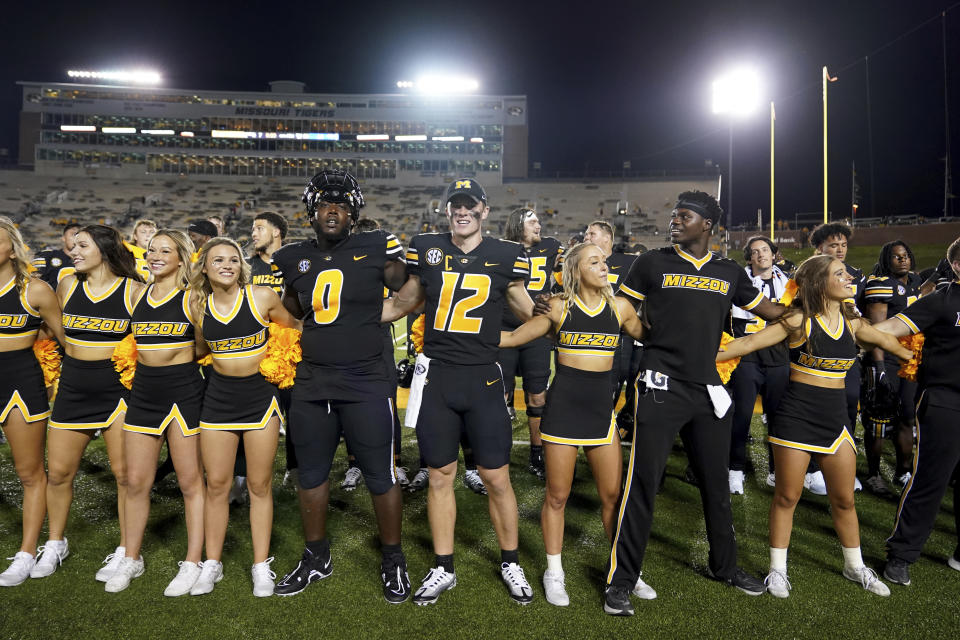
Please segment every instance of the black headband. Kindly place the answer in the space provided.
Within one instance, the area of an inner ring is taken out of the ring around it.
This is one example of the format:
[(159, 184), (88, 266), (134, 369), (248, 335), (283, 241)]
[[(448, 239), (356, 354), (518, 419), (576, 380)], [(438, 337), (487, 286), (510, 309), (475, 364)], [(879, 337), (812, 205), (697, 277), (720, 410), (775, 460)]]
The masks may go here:
[(687, 209), (715, 222), (719, 219), (719, 216), (710, 213), (707, 208), (698, 203), (689, 201), (678, 201), (674, 208), (675, 210), (680, 209)]

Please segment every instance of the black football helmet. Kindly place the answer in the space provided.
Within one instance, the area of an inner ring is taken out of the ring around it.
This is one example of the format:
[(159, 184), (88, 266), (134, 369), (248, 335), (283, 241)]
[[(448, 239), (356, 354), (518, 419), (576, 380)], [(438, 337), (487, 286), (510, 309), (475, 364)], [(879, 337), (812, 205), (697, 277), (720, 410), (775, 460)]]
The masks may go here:
[(314, 217), (319, 204), (323, 202), (338, 204), (345, 204), (349, 206), (351, 217), (354, 222), (359, 218), (359, 211), (365, 204), (358, 182), (350, 173), (340, 169), (325, 169), (311, 178), (304, 190), (302, 200), (306, 206), (309, 217)]
[(861, 412), (861, 420), (867, 428), (872, 428), (874, 433), (881, 437), (891, 437), (895, 429), (893, 428), (899, 414), (901, 400), (888, 381), (882, 379), (876, 380), (874, 369), (865, 362), (862, 372), (860, 400)]
[(415, 368), (413, 363), (408, 359), (404, 359), (398, 362), (397, 367), (398, 386), (402, 388), (410, 388)]

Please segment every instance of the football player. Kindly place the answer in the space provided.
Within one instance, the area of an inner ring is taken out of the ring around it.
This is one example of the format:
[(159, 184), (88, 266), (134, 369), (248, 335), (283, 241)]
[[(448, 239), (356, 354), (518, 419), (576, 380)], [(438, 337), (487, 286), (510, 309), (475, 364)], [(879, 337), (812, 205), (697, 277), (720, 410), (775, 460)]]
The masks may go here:
[(31, 264), (36, 268), (38, 277), (55, 289), (63, 278), (75, 272), (72, 261), (69, 255), (72, 251), (76, 242), (75, 235), (84, 226), (77, 223), (69, 223), (64, 228), (62, 234), (62, 249), (50, 249), (36, 253)]
[(407, 280), (401, 245), (394, 235), (379, 230), (350, 234), (365, 202), (355, 177), (341, 170), (323, 170), (312, 178), (304, 190), (303, 200), (316, 238), (288, 245), (272, 254), (286, 285), (284, 304), (305, 323), (301, 343), (304, 360), (299, 363), (289, 412), (290, 432), (299, 464), (299, 500), (306, 545), (300, 563), (276, 585), (276, 595), (293, 595), (332, 573), (330, 545), (326, 529), (331, 465), (342, 433), (356, 459), (372, 498), (381, 542), (383, 594), (389, 603), (400, 603), (409, 598), (409, 581), (401, 545), (402, 496), (394, 465), (393, 392), (383, 354), (384, 343), (380, 324), (384, 286), (396, 290)]
[(383, 321), (397, 320), (425, 302), (424, 348), (417, 361), (406, 417), (407, 425), (416, 427), (421, 452), (429, 468), (428, 513), (436, 561), (412, 599), (421, 606), (435, 602), (442, 592), (457, 585), (453, 559), (456, 506), (453, 484), (456, 476), (461, 427), (467, 430), (478, 468), (489, 495), (490, 516), (500, 545), (500, 571), (512, 599), (522, 605), (532, 601), (533, 594), (518, 559), (518, 507), (508, 472), (513, 429), (504, 399), (504, 377), (496, 359), (505, 302), (522, 322), (531, 317), (534, 306), (525, 286), (531, 269), (521, 244), (483, 236), (483, 222), (490, 212), (485, 191), (475, 179), (461, 178), (449, 184), (444, 201), (450, 232), (419, 234), (412, 239), (408, 252), (409, 278), (398, 294), (385, 303)]

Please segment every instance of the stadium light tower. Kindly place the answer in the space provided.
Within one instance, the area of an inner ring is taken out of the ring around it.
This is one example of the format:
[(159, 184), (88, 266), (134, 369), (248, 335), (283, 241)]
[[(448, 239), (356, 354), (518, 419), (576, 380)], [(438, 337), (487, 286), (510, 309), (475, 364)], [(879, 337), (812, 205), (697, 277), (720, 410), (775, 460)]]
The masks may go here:
[(162, 81), (160, 74), (156, 71), (139, 69), (140, 70), (67, 70), (67, 76), (74, 79), (89, 80), (97, 80), (120, 83), (150, 85), (159, 85)]
[(729, 138), (727, 176), (727, 229), (728, 235), (732, 225), (733, 193), (733, 140), (734, 124), (736, 120), (746, 118), (756, 111), (760, 103), (761, 91), (759, 77), (754, 70), (745, 67), (732, 70), (714, 81), (712, 87), (712, 113), (728, 117), (729, 126)]

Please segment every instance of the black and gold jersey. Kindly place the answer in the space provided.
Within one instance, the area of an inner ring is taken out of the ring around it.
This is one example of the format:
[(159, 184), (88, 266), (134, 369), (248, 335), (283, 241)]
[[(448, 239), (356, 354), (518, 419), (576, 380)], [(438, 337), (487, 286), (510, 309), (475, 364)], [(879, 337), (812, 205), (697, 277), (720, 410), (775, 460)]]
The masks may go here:
[(150, 285), (135, 307), (131, 317), (132, 332), (137, 344), (137, 349), (145, 351), (175, 349), (192, 346), (194, 342), (193, 320), (189, 307), (189, 290), (174, 289), (162, 299), (156, 301), (152, 296), (154, 286)]
[(202, 321), (202, 335), (208, 346), (214, 359), (230, 359), (260, 356), (266, 352), (268, 336), (268, 323), (256, 307), (252, 284), (239, 289), (235, 302), (227, 314), (221, 314), (215, 306), (212, 293), (204, 302)]
[(251, 283), (258, 286), (267, 286), (271, 288), (281, 297), (284, 291), (284, 284), (282, 272), (272, 259), (268, 261), (263, 259), (258, 253), (248, 259), (251, 269)]
[(452, 242), (451, 233), (420, 234), (412, 239), (407, 255), (410, 273), (419, 277), (426, 294), (424, 352), (427, 357), (454, 364), (475, 365), (496, 362), (507, 287), (512, 281), (528, 279), (530, 273), (528, 257), (519, 243), (486, 237), (473, 251), (466, 254)]
[(616, 306), (610, 306), (604, 298), (597, 308), (591, 309), (578, 297), (574, 296), (571, 300), (565, 301), (557, 334), (557, 349), (560, 354), (580, 356), (592, 356), (611, 359), (611, 363), (620, 341), (621, 318)]
[[(554, 275), (556, 266), (561, 263), (560, 259), (563, 253), (563, 247), (557, 239), (550, 237), (545, 237), (537, 244), (525, 250), (530, 266), (530, 275), (526, 285), (531, 297), (551, 292), (556, 281)], [(506, 304), (504, 307), (503, 326), (510, 329), (518, 327), (521, 323)]]
[(365, 361), (379, 360), (382, 355), (383, 343), (380, 322), (384, 297), (384, 267), (389, 260), (403, 260), (402, 246), (394, 235), (383, 230), (371, 230), (349, 236), (330, 251), (319, 248), (315, 239), (288, 245), (274, 253), (273, 261), (281, 273), (286, 286), (294, 288), (305, 314), (301, 343), (304, 361), (316, 365), (355, 366)]
[(108, 289), (98, 296), (92, 294), (86, 281), (74, 280), (67, 291), (63, 305), (62, 323), (67, 343), (77, 346), (90, 347), (116, 346), (130, 331), (130, 320), (136, 301), (131, 298), (131, 287), (134, 281), (128, 278), (122, 277), (116, 279)]
[(20, 338), (30, 336), (36, 336), (42, 323), (39, 312), (31, 307), (27, 298), (26, 286), (22, 291), (16, 285), (16, 278), (12, 277), (8, 283), (0, 287), (0, 340), (11, 338)]
[(822, 317), (818, 315), (804, 321), (802, 338), (789, 342), (790, 370), (822, 378), (833, 379), (845, 379), (847, 372), (855, 363), (858, 349), (854, 339), (853, 332), (847, 320), (840, 316), (839, 326), (831, 330)]
[(60, 281), (68, 275), (76, 273), (71, 259), (62, 249), (57, 249), (38, 252), (32, 260), (32, 265), (36, 270), (36, 274), (53, 288), (56, 289)]
[(732, 304), (750, 311), (763, 300), (763, 296), (753, 285), (742, 267), (732, 260), (710, 253), (699, 260), (675, 246), (648, 251), (635, 259), (626, 278), (620, 283), (619, 294), (643, 303), (643, 315), (651, 327), (645, 340), (641, 368), (655, 371), (678, 379), (701, 384), (721, 384), (715, 365), (715, 359), (726, 319)]
[(906, 283), (901, 282), (898, 278), (890, 276), (870, 276), (865, 283), (863, 296), (864, 304), (883, 303), (887, 305), (887, 318), (894, 317), (914, 302), (920, 297), (919, 287), (922, 283), (920, 276), (911, 272), (907, 274)]
[(957, 354), (960, 350), (960, 283), (953, 282), (943, 288), (924, 296), (895, 316), (906, 324), (912, 333), (922, 332), (924, 336), (918, 379), (920, 388), (930, 392), (936, 389), (938, 393), (930, 393), (928, 397), (931, 404), (953, 408), (960, 406), (960, 370), (957, 366)]
[(847, 272), (851, 275), (852, 279), (851, 286), (854, 291), (854, 296), (850, 299), (845, 300), (845, 302), (851, 302), (859, 309), (863, 301), (864, 290), (864, 286), (866, 279), (862, 271), (857, 268), (845, 263), (844, 265)]

